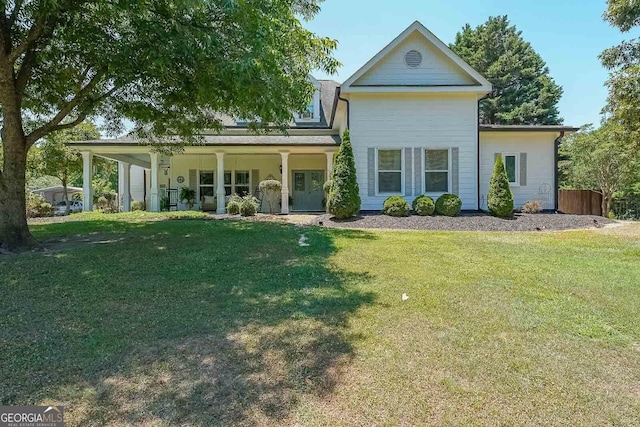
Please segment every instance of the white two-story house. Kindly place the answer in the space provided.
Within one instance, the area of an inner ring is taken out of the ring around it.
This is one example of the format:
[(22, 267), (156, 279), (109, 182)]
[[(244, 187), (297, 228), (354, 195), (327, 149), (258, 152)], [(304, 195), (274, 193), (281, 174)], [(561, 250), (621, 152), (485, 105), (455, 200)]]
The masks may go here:
[[(478, 102), (492, 91), (491, 83), (468, 65), (419, 22), (415, 22), (342, 84), (329, 80), (313, 80), (316, 92), (307, 112), (293, 117), (288, 135), (277, 134), (257, 135), (251, 133), (245, 122), (223, 117), (224, 132), (203, 134), (205, 144), (186, 147), (183, 154), (167, 156), (154, 152), (151, 147), (129, 138), (83, 141), (73, 145), (83, 153), (85, 183), (90, 182), (93, 155), (116, 160), (120, 163), (119, 191), (125, 211), (131, 209), (131, 200), (144, 201), (149, 211), (160, 211), (162, 197), (170, 196), (171, 209), (187, 209), (176, 197), (181, 187), (192, 187), (197, 193), (196, 208), (224, 213), (226, 198), (232, 194), (257, 194), (259, 181), (275, 178), (282, 182), (281, 213), (323, 210), (323, 184), (331, 175), (334, 155), (340, 146), (343, 131), (349, 128), (354, 152), (363, 210), (379, 211), (389, 195), (401, 195), (410, 202), (419, 195), (426, 194), (435, 198), (445, 193), (459, 194), (465, 211), (485, 209), (489, 183), (496, 157), (502, 155), (517, 207), (530, 200), (541, 201), (545, 209), (556, 209), (557, 185), (557, 146), (564, 134), (578, 129), (564, 126), (515, 126), (479, 125)], [(86, 185), (83, 193), (85, 209), (91, 209), (91, 187)]]

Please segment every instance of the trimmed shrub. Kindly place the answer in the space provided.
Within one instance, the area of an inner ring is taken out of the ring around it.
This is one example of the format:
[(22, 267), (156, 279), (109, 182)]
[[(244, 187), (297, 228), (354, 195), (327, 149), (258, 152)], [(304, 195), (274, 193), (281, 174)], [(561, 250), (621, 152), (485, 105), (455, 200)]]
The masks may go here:
[(457, 195), (453, 194), (444, 194), (438, 198), (435, 205), (435, 209), (438, 214), (441, 215), (453, 217), (458, 215), (461, 209), (462, 203), (460, 199)]
[(434, 200), (430, 197), (425, 195), (421, 195), (414, 200), (412, 204), (412, 208), (414, 212), (418, 215), (423, 216), (428, 216), (432, 215), (435, 211), (435, 204)]
[(490, 214), (497, 217), (505, 218), (512, 215), (514, 208), (514, 204), (513, 195), (510, 188), (507, 174), (503, 163), (502, 156), (497, 156), (490, 183), (487, 204)]
[(345, 130), (342, 139), (341, 145), (336, 157), (333, 172), (331, 190), (329, 194), (327, 205), (329, 213), (339, 219), (346, 219), (355, 215), (360, 211), (361, 201), (359, 193), (359, 188), (356, 177), (356, 171), (352, 145), (351, 146), (349, 131)]
[(400, 196), (391, 196), (384, 201), (382, 213), (386, 215), (397, 217), (404, 217), (409, 215), (409, 211), (410, 207), (408, 202)]
[(324, 193), (328, 194), (332, 191), (331, 190), (333, 184), (333, 180), (332, 179), (328, 179), (323, 185), (323, 189)]
[(54, 215), (54, 207), (49, 203), (41, 196), (28, 191), (26, 194), (26, 214), (27, 218), (49, 217)]
[(96, 202), (96, 207), (100, 210), (105, 210), (108, 208), (109, 202), (107, 198), (103, 196), (99, 196)]
[(250, 195), (243, 197), (240, 206), (240, 214), (245, 217), (252, 216), (256, 214), (258, 208), (259, 202), (255, 197)]
[(280, 181), (274, 180), (265, 180), (259, 183), (259, 189), (263, 196), (267, 201), (269, 205), (269, 213), (275, 213), (275, 208), (281, 195), (282, 185)]
[(97, 209), (105, 213), (117, 213), (119, 210), (118, 201), (119, 199), (117, 194), (113, 192), (107, 191), (102, 191), (94, 195), (93, 201)]
[(543, 208), (542, 209), (542, 204), (540, 201), (532, 200), (531, 201), (527, 201), (521, 208), (521, 212), (523, 213), (534, 214), (542, 212)]
[(241, 202), (242, 201), (234, 200), (230, 199), (226, 207), (227, 213), (231, 215), (236, 215), (240, 214)]
[(144, 202), (140, 201), (135, 201), (134, 199), (131, 204), (131, 210), (134, 211), (143, 211), (145, 210), (145, 206)]

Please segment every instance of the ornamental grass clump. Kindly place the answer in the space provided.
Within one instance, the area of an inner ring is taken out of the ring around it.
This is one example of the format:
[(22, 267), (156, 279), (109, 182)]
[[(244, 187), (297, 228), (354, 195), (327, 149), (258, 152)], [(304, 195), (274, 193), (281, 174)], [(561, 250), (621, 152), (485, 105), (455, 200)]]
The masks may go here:
[(514, 208), (514, 204), (513, 195), (511, 191), (507, 174), (503, 163), (502, 156), (497, 156), (494, 166), (493, 173), (491, 178), (488, 196), (488, 202), (487, 206), (490, 214), (497, 217), (506, 218), (512, 215)]
[(231, 215), (236, 215), (240, 214), (240, 212), (241, 202), (237, 200), (229, 200), (226, 207), (227, 213)]
[(254, 216), (257, 212), (259, 206), (259, 202), (256, 198), (251, 195), (246, 195), (248, 196), (243, 197), (240, 206), (240, 214), (245, 217)]

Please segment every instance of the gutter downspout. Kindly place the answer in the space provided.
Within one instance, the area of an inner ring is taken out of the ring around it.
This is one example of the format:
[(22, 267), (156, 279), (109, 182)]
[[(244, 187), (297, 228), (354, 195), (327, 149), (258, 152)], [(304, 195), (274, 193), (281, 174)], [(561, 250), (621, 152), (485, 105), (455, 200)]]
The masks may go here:
[(476, 125), (477, 129), (477, 178), (476, 176), (477, 182), (477, 211), (481, 211), (480, 178), (480, 145), (480, 102), (491, 95), (488, 94), (477, 100), (477, 121)]
[(339, 86), (337, 89), (337, 99), (346, 103), (347, 109), (347, 129), (350, 129), (350, 103), (348, 99), (341, 97), (341, 89)]
[(554, 141), (554, 194), (554, 211), (558, 213), (559, 207), (559, 177), (560, 173), (559, 168), (559, 147), (565, 135), (565, 131), (561, 131), (558, 137)]

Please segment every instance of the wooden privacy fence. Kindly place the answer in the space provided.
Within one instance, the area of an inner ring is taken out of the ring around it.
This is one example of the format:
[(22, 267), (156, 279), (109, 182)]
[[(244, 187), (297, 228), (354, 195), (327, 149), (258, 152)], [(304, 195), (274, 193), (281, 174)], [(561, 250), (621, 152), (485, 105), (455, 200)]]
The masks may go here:
[(602, 216), (602, 194), (589, 190), (560, 190), (558, 196), (559, 211), (566, 214), (589, 215), (593, 215)]

